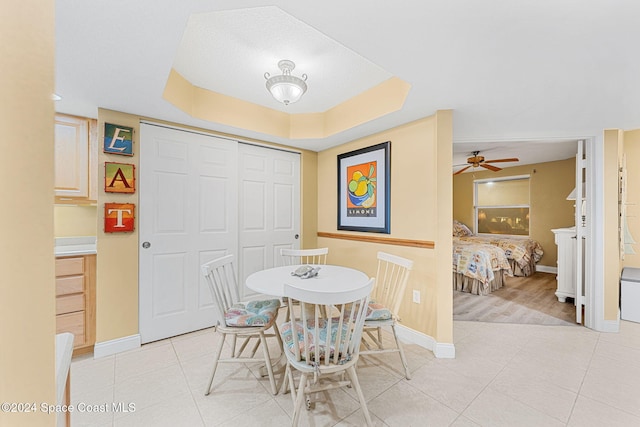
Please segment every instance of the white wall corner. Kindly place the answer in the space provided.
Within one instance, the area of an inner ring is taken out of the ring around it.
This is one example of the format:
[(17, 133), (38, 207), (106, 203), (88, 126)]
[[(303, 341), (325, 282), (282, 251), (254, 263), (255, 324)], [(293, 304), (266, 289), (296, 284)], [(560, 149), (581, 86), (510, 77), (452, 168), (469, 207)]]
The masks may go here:
[(595, 330), (599, 332), (612, 333), (618, 333), (620, 329), (620, 310), (618, 310), (618, 314), (617, 319), (613, 320), (606, 320), (602, 319), (602, 320), (596, 322), (596, 326)]
[(138, 348), (141, 346), (141, 339), (139, 334), (129, 336), (107, 341), (96, 343), (94, 347), (94, 359), (96, 359), (108, 356), (122, 352)]
[(404, 342), (418, 345), (433, 352), (437, 358), (455, 358), (455, 348), (453, 343), (439, 343), (432, 337), (423, 333), (416, 331), (403, 325), (397, 324), (396, 329), (399, 338)]
[(455, 359), (455, 347), (453, 343), (437, 343), (434, 351), (434, 355), (438, 358), (442, 358)]

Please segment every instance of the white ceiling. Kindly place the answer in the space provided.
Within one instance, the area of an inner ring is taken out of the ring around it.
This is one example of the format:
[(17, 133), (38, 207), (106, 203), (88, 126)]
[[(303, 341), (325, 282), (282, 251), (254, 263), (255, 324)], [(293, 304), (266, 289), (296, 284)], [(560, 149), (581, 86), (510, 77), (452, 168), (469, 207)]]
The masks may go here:
[[(530, 150), (533, 154), (552, 153), (557, 142), (601, 135), (605, 128), (640, 129), (640, 55), (636, 54), (640, 35), (640, 3), (636, 0), (489, 0), (409, 0), (398, 2), (375, 0), (326, 1), (311, 3), (297, 0), (265, 1), (219, 0), (56, 0), (56, 91), (64, 98), (55, 104), (59, 112), (95, 117), (100, 107), (318, 151), (433, 114), (440, 109), (454, 110), (454, 149), (465, 159), (471, 151), (492, 149), (486, 157), (518, 157), (525, 163), (528, 154), (503, 154), (502, 148), (524, 148), (528, 141), (548, 143), (544, 150)], [(172, 65), (200, 86), (263, 105), (295, 113), (330, 108), (355, 92), (395, 75), (412, 86), (403, 109), (325, 139), (289, 140), (195, 119), (161, 98)], [(304, 98), (287, 109), (271, 100), (264, 86), (264, 72), (278, 73), (277, 60), (290, 59), (297, 63), (295, 74), (307, 73), (309, 89)], [(198, 39), (198, 33), (206, 38), (186, 49), (181, 44)], [(338, 92), (331, 90), (329, 82), (337, 82)], [(185, 34), (190, 19), (197, 24)]]
[[(189, 19), (172, 67), (194, 85), (261, 105), (293, 114), (323, 112), (394, 76), (316, 30), (274, 6), (194, 14)], [(282, 74), (276, 63), (282, 59), (294, 60), (296, 67), (291, 74), (300, 77), (306, 73), (308, 89), (302, 101), (287, 106), (275, 100), (266, 89), (264, 73), (269, 72), (271, 76)]]

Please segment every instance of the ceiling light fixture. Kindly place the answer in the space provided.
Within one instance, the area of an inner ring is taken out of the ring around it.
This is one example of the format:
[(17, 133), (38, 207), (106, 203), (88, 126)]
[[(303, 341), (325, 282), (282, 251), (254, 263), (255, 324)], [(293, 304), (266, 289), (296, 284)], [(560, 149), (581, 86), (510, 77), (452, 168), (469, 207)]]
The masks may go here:
[(288, 60), (282, 60), (278, 62), (278, 66), (282, 71), (283, 74), (271, 77), (269, 73), (265, 72), (264, 76), (266, 80), (266, 87), (275, 99), (287, 105), (297, 102), (307, 90), (306, 82), (307, 78), (307, 74), (302, 74), (302, 78), (291, 75), (291, 71), (295, 68), (295, 62)]

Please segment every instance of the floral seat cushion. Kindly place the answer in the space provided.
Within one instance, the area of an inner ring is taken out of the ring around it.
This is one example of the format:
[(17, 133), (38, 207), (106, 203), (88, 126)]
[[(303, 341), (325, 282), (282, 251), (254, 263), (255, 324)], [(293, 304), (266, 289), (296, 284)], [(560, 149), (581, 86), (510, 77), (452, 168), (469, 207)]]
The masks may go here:
[(243, 327), (266, 326), (271, 324), (277, 316), (280, 303), (280, 299), (271, 299), (267, 300), (252, 301), (245, 303), (236, 303), (225, 312), (225, 324), (228, 326)]
[[(328, 321), (324, 319), (319, 319), (319, 342), (314, 345), (315, 322), (309, 320), (306, 329), (302, 321), (295, 322), (295, 328), (298, 338), (298, 344), (302, 360), (305, 360), (305, 342), (309, 345), (310, 359), (315, 360), (316, 347), (320, 352), (320, 359), (323, 360), (326, 353), (326, 346), (330, 345), (330, 357), (334, 356), (336, 348), (336, 342), (338, 335), (339, 319), (332, 319), (330, 336), (328, 341)], [(285, 350), (295, 354), (294, 348), (295, 344), (291, 326), (291, 322), (286, 322), (281, 327), (281, 335)], [(341, 354), (347, 334), (347, 325), (343, 323), (338, 347)]]
[(388, 320), (392, 318), (392, 314), (388, 308), (382, 304), (378, 303), (374, 301), (370, 301), (367, 310), (367, 314), (365, 320), (368, 321), (384, 320)]

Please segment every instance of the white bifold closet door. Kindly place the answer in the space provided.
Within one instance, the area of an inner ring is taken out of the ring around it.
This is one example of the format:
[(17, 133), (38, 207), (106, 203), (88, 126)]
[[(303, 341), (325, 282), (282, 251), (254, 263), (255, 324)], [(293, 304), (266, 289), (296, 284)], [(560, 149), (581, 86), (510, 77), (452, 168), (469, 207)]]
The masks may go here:
[[(296, 212), (289, 235), (289, 247), (295, 247), (299, 230), (299, 154), (261, 147), (248, 147), (253, 154), (243, 161), (244, 144), (214, 136), (141, 122), (139, 182), (139, 328), (142, 343), (149, 342), (213, 326), (217, 318), (209, 290), (200, 273), (201, 264), (226, 254), (235, 254), (240, 283), (244, 285), (244, 278), (259, 265), (261, 269), (273, 265), (267, 255), (260, 261), (254, 256), (244, 256), (244, 251), (239, 249), (242, 234), (239, 224), (248, 224), (252, 235), (264, 234), (263, 247), (267, 249), (271, 244), (284, 245), (288, 243), (272, 240), (271, 228), (279, 222), (265, 217), (263, 231), (258, 231), (257, 214), (261, 211), (268, 216), (279, 212), (269, 207), (273, 197), (288, 199), (271, 190), (279, 180), (269, 177), (285, 166), (268, 166), (275, 164), (280, 165), (282, 152), (291, 157), (292, 175), (296, 176), (292, 211)], [(243, 188), (244, 164), (252, 170), (260, 170), (260, 163), (265, 164), (266, 173), (261, 179), (274, 182), (262, 185), (262, 192), (258, 191), (259, 183), (254, 181), (247, 185), (252, 193), (247, 197)], [(242, 210), (247, 199), (253, 201), (248, 208), (254, 211), (246, 217)], [(247, 251), (255, 256), (258, 240), (254, 239)], [(263, 204), (259, 206), (254, 202), (261, 199)]]
[(239, 207), (239, 237), (240, 281), (243, 285), (243, 298), (256, 298), (255, 293), (244, 286), (246, 277), (252, 273), (266, 268), (281, 265), (279, 252), (281, 248), (299, 248), (300, 216), (300, 154), (245, 144), (240, 144), (239, 149), (240, 194)]

